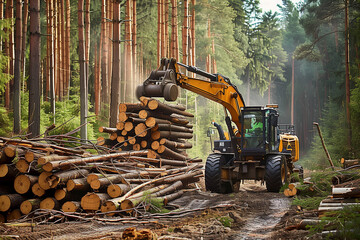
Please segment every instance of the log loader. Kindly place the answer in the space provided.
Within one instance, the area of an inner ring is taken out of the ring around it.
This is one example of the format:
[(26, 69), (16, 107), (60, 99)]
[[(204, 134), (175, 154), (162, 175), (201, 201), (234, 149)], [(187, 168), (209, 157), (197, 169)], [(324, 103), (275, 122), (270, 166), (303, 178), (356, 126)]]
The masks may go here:
[[(278, 123), (279, 116), (275, 105), (262, 107), (258, 106), (245, 106), (243, 98), (235, 85), (231, 83), (230, 79), (219, 74), (212, 74), (191, 66), (179, 63), (174, 59), (165, 59), (161, 60), (160, 67), (156, 70), (151, 72), (150, 76), (136, 90), (136, 96), (158, 97), (162, 97), (169, 101), (176, 101), (178, 94), (178, 86), (198, 94), (223, 105), (225, 110), (225, 123), (228, 129), (229, 137), (214, 141), (214, 151), (208, 156), (205, 166), (205, 181), (206, 189), (212, 192), (223, 193), (236, 192), (239, 188), (241, 180), (259, 180), (266, 183), (267, 190), (271, 192), (278, 192), (289, 178), (291, 173), (296, 171), (294, 164), (299, 158), (299, 142), (291, 126), (281, 127)], [(202, 79), (190, 77), (180, 71), (180, 66), (189, 71), (203, 77)], [(224, 136), (219, 127), (219, 136)]]

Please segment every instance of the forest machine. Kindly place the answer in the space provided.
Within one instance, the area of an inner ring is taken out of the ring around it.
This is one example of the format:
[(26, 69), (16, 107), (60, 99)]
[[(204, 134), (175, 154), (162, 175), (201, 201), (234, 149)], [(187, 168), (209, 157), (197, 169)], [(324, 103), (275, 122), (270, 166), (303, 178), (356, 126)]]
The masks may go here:
[[(220, 140), (214, 141), (214, 151), (208, 156), (205, 166), (205, 181), (206, 189), (212, 192), (227, 193), (239, 190), (241, 180), (259, 180), (266, 183), (267, 191), (278, 192), (283, 185), (289, 178), (291, 173), (296, 171), (294, 164), (299, 158), (299, 142), (293, 131), (293, 126), (287, 125), (278, 125), (278, 119), (279, 115), (276, 109), (277, 105), (269, 105), (265, 107), (253, 106), (245, 106), (242, 96), (235, 85), (226, 77), (219, 74), (212, 74), (191, 66), (179, 63), (174, 59), (165, 59), (161, 60), (160, 67), (156, 70), (151, 72), (150, 77), (135, 89), (137, 97), (143, 96), (152, 97), (163, 97), (168, 101), (176, 101), (178, 94), (178, 86), (198, 94), (223, 105), (225, 109), (225, 123), (228, 129), (228, 139), (223, 132), (222, 128), (218, 128)], [(180, 72), (180, 66), (191, 72), (203, 77), (205, 79), (192, 78)], [(252, 128), (256, 124), (258, 128)]]

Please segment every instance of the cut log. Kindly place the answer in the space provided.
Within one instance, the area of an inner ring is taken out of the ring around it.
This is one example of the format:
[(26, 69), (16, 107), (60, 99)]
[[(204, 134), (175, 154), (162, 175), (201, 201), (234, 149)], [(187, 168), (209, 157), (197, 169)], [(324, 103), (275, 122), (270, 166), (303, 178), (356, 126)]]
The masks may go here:
[(41, 187), (39, 183), (35, 183), (32, 187), (32, 191), (35, 196), (41, 197), (45, 194), (45, 190), (42, 188)]
[(80, 202), (76, 201), (69, 201), (65, 202), (62, 206), (62, 211), (67, 212), (76, 212), (79, 208), (80, 210)]
[(169, 105), (162, 103), (155, 99), (152, 99), (148, 102), (147, 107), (151, 110), (158, 110), (164, 113), (165, 114), (170, 114), (174, 113), (185, 116), (190, 117), (194, 117), (194, 115), (188, 112), (179, 110), (175, 108), (174, 108)]
[(1, 195), (0, 198), (0, 211), (4, 212), (17, 207), (21, 205), (20, 204), (26, 199), (21, 195), (19, 194), (8, 194), (6, 195)]
[(54, 196), (56, 200), (60, 201), (64, 199), (65, 199), (66, 195), (67, 197), (67, 193), (68, 193), (66, 188), (62, 188), (60, 189), (56, 189), (55, 192)]
[(135, 151), (139, 151), (141, 148), (140, 144), (134, 144), (133, 147), (134, 152)]
[(109, 196), (108, 194), (100, 193), (87, 193), (81, 200), (81, 207), (85, 210), (91, 210), (95, 211), (100, 209), (100, 206), (106, 202), (109, 198)]
[(136, 125), (135, 130), (135, 135), (139, 137), (144, 137), (148, 134), (147, 127), (144, 123), (138, 123), (140, 124)]
[(148, 141), (144, 140), (143, 139), (140, 143), (142, 149), (144, 149), (148, 147)]
[(128, 132), (132, 130), (134, 127), (134, 126), (133, 122), (128, 122), (130, 121), (126, 122), (125, 123), (124, 127), (123, 132), (124, 130)]
[(170, 124), (158, 124), (158, 130), (162, 131), (162, 130), (166, 131), (170, 131), (181, 132), (193, 133), (193, 130), (189, 128), (180, 126), (178, 126)]
[(7, 221), (9, 222), (14, 221), (20, 219), (22, 215), (20, 209), (15, 209), (13, 210), (9, 212), (8, 211), (7, 217)]
[(0, 163), (3, 164), (7, 163), (11, 163), (11, 161), (15, 158), (16, 154), (16, 147), (12, 146), (6, 146), (2, 151), (2, 153), (0, 157)]
[(123, 122), (119, 122), (116, 124), (116, 128), (119, 130), (123, 130), (125, 125), (125, 123)]
[(24, 201), (23, 201), (20, 206), (20, 210), (22, 214), (26, 215), (35, 210), (40, 208), (40, 204), (41, 200), (39, 199), (28, 199)]
[(342, 163), (343, 168), (346, 168), (357, 165), (360, 165), (360, 159), (346, 159), (342, 158), (341, 161), (341, 165)]
[(116, 132), (117, 132), (118, 129), (117, 128), (105, 127), (101, 126), (100, 128), (99, 126), (99, 132), (104, 133), (102, 132), (106, 133), (110, 133), (109, 134)]
[(118, 136), (117, 138), (117, 142), (122, 143), (126, 142), (125, 141), (125, 137), (123, 136)]
[(342, 197), (346, 198), (351, 197), (360, 197), (360, 189), (359, 187), (341, 188), (333, 187), (332, 190), (333, 197)]
[(332, 184), (335, 185), (341, 184), (355, 179), (354, 178), (353, 176), (348, 174), (343, 174), (345, 175), (341, 175), (333, 176), (332, 179)]
[(136, 144), (137, 140), (136, 137), (128, 137), (127, 142), (128, 140), (129, 144), (133, 145)]
[(14, 165), (6, 164), (0, 164), (0, 178), (7, 178), (11, 179), (15, 178), (18, 173), (18, 171)]
[(192, 144), (189, 142), (181, 142), (171, 141), (165, 138), (163, 138), (160, 140), (160, 144), (162, 145), (166, 145), (165, 146), (171, 149), (187, 149), (192, 148)]
[(49, 197), (47, 198), (46, 198), (40, 202), (40, 209), (59, 210), (60, 208), (59, 202), (54, 198), (50, 197)]
[(120, 103), (119, 106), (119, 112), (138, 112), (143, 109), (144, 109), (144, 106), (139, 103)]
[(175, 117), (171, 115), (168, 115), (162, 114), (158, 112), (145, 110), (141, 110), (139, 113), (139, 117), (143, 119), (148, 119), (146, 118), (152, 117), (158, 119), (162, 119), (167, 120), (173, 123), (174, 124), (182, 126), (186, 126), (189, 122), (188, 120), (182, 117)]
[(193, 135), (192, 133), (179, 132), (165, 131), (154, 131), (156, 132), (152, 132), (151, 137), (153, 140), (157, 140), (161, 138), (174, 139), (182, 138), (186, 139), (190, 139), (194, 136)]
[(109, 159), (115, 159), (124, 157), (137, 156), (143, 156), (148, 154), (147, 150), (142, 150), (144, 151), (133, 151), (114, 153), (108, 154), (91, 157), (76, 159), (72, 159), (61, 161), (56, 161), (47, 163), (47, 164), (51, 164), (51, 168), (54, 169), (61, 168), (65, 168), (74, 165), (86, 165), (86, 163), (105, 161)]
[(46, 179), (48, 182), (51, 188), (55, 188), (56, 187), (61, 183), (66, 183), (68, 180), (73, 179), (86, 177), (89, 173), (89, 171), (85, 169), (78, 169), (80, 170), (75, 170), (59, 172), (47, 177)]
[(177, 181), (175, 182), (169, 186), (155, 193), (151, 194), (152, 197), (159, 197), (165, 195), (167, 195), (174, 192), (179, 190), (183, 188), (183, 185), (181, 181)]
[[(52, 175), (52, 173), (50, 172), (42, 172), (39, 176), (38, 181), (39, 185), (43, 190), (47, 190), (51, 188), (49, 182), (47, 180), (48, 177)], [(39, 196), (38, 194), (37, 196)]]
[(14, 181), (14, 188), (16, 192), (20, 194), (24, 194), (28, 192), (33, 185), (38, 182), (38, 176), (26, 175), (20, 175), (16, 177)]
[(168, 187), (170, 185), (161, 185), (154, 187), (146, 190), (146, 191), (139, 192), (130, 196), (128, 199), (145, 198), (147, 197), (150, 198), (151, 194), (155, 193)]
[(30, 163), (35, 160), (36, 160), (41, 157), (45, 155), (43, 154), (35, 153), (31, 151), (26, 151), (24, 157), (26, 161)]
[(113, 141), (116, 140), (118, 135), (117, 132), (113, 132), (115, 133), (112, 133), (109, 135), (109, 139)]
[(105, 215), (109, 216), (113, 216), (115, 215), (114, 211), (118, 210), (120, 205), (118, 202), (114, 201), (111, 199), (109, 200), (108, 200), (103, 204), (102, 204), (100, 209), (102, 213), (108, 213)]
[(147, 154), (147, 158), (154, 159), (158, 158), (159, 157), (157, 153), (155, 151), (148, 149), (147, 152), (148, 150)]
[(154, 150), (158, 150), (160, 146), (160, 145), (159, 141), (153, 141), (151, 144), (151, 148)]
[(75, 158), (72, 156), (63, 156), (52, 154), (53, 155), (44, 156), (39, 158), (38, 161), (38, 165), (43, 165), (47, 163), (48, 162), (54, 161), (65, 160)]
[(84, 191), (89, 191), (90, 189), (90, 185), (87, 181), (87, 178), (79, 178), (77, 179), (71, 179), (67, 181), (66, 189), (70, 192), (71, 191), (75, 190)]
[(118, 120), (121, 122), (125, 122), (126, 121), (130, 118), (139, 118), (139, 115), (137, 113), (125, 112), (119, 112)]
[(25, 159), (21, 159), (16, 162), (16, 167), (18, 171), (22, 173), (26, 173), (29, 169), (29, 164)]
[(164, 145), (160, 145), (160, 146), (157, 151), (162, 156), (166, 156), (167, 158), (179, 160), (186, 161), (187, 159), (187, 157), (176, 152), (175, 152), (168, 148)]
[(131, 188), (131, 186), (127, 184), (112, 184), (107, 187), (107, 191), (108, 195), (112, 198), (115, 198), (123, 195), (128, 192)]
[(154, 117), (150, 117), (146, 119), (145, 124), (146, 126), (152, 128), (153, 126), (154, 128), (156, 124), (171, 124), (171, 122), (167, 120), (155, 118)]

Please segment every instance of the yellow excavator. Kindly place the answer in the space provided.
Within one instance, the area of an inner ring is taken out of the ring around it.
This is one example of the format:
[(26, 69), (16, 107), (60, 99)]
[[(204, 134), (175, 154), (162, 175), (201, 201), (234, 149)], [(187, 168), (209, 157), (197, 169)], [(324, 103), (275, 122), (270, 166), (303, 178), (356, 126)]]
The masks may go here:
[[(289, 180), (290, 174), (297, 171), (293, 163), (299, 160), (299, 142), (294, 132), (293, 126), (287, 125), (279, 126), (278, 121), (279, 114), (276, 109), (277, 105), (259, 106), (245, 106), (243, 98), (235, 85), (231, 83), (230, 79), (219, 74), (212, 74), (199, 69), (193, 66), (189, 66), (178, 62), (174, 59), (163, 58), (157, 70), (151, 72), (150, 76), (136, 90), (136, 96), (159, 97), (163, 97), (168, 101), (175, 101), (178, 96), (178, 86), (203, 96), (224, 106), (225, 112), (225, 123), (228, 129), (229, 138), (226, 137), (221, 127), (217, 127), (221, 139), (214, 141), (214, 151), (208, 156), (205, 166), (205, 181), (206, 189), (212, 192), (223, 193), (236, 192), (239, 188), (241, 180), (259, 180), (266, 183), (267, 191), (278, 192), (285, 182)], [(202, 77), (202, 79), (190, 77), (180, 71), (181, 67)]]

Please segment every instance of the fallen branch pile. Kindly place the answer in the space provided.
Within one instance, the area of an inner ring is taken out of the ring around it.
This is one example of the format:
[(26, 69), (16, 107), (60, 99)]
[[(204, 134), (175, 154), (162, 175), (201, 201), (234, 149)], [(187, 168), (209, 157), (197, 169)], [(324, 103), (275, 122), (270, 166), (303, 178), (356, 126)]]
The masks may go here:
[(139, 150), (146, 149), (148, 158), (156, 159), (161, 157), (173, 160), (177, 160), (191, 162), (201, 162), (201, 159), (194, 160), (188, 157), (186, 150), (192, 147), (191, 143), (186, 140), (193, 138), (193, 133), (192, 126), (186, 118), (194, 115), (185, 111), (185, 106), (177, 105), (164, 104), (155, 99), (145, 97), (141, 97), (139, 103), (123, 103), (119, 105), (119, 121), (116, 126), (116, 128), (100, 127), (98, 131), (110, 134), (108, 139), (101, 137), (98, 140), (98, 145), (104, 145), (121, 150)]
[[(343, 176), (341, 184), (334, 185), (332, 189), (332, 195), (325, 199), (321, 201), (318, 210), (321, 217), (327, 212), (342, 210), (345, 206), (349, 206), (360, 205), (359, 200), (360, 202), (360, 179), (353, 180), (349, 181), (350, 178), (347, 178), (347, 181), (345, 180), (347, 175), (341, 175)], [(336, 181), (333, 177), (333, 182), (340, 181), (338, 175)]]
[(38, 209), (48, 209), (61, 210), (65, 212), (102, 212), (110, 216), (134, 215), (140, 209), (147, 210), (154, 202), (165, 205), (170, 201), (181, 196), (184, 189), (190, 184), (195, 183), (203, 176), (202, 165), (188, 161), (173, 160), (158, 158), (149, 158), (149, 150), (112, 152), (98, 155), (92, 155), (83, 150), (34, 141), (29, 141), (1, 138), (0, 147), (0, 213), (0, 222), (15, 220)]

